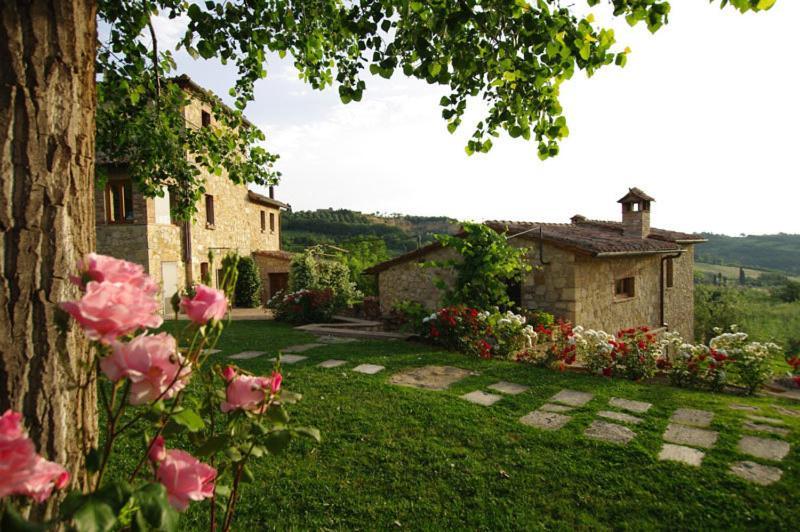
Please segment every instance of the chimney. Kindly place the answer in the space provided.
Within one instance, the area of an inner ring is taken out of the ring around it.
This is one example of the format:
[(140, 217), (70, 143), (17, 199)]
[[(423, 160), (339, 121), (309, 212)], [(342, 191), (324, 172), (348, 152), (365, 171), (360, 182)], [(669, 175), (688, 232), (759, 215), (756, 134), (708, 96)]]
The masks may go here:
[(656, 201), (637, 187), (629, 189), (628, 193), (618, 201), (622, 206), (622, 221), (623, 235), (633, 238), (643, 239), (648, 237), (650, 232), (650, 210), (651, 202)]
[(274, 185), (270, 185), (269, 188), (269, 197), (270, 199), (274, 199), (275, 198), (274, 193)]

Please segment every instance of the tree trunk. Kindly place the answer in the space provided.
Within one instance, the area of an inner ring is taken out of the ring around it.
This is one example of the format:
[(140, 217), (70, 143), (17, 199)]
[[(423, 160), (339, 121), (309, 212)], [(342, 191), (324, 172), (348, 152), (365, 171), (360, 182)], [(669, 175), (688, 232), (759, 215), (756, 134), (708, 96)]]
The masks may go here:
[(2, 0), (0, 8), (0, 236), (0, 413), (10, 408), (21, 412), (41, 455), (62, 464), (71, 472), (73, 488), (86, 481), (79, 473), (86, 451), (97, 443), (96, 388), (88, 379), (88, 343), (74, 325), (60, 329), (57, 303), (78, 296), (68, 278), (80, 256), (95, 248), (94, 200), (95, 108), (96, 0)]

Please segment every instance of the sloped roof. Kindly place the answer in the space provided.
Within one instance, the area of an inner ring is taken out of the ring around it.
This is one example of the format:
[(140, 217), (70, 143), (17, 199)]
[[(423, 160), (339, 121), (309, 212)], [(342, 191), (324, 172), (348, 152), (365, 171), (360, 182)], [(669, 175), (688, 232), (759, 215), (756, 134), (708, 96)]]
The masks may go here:
[(253, 255), (257, 255), (267, 257), (289, 261), (293, 258), (294, 254), (290, 252), (288, 252), (281, 250), (257, 250), (252, 252)]
[[(526, 222), (495, 220), (483, 222), (496, 231), (506, 233), (508, 237), (515, 237), (538, 240), (541, 233), (542, 240), (556, 246), (581, 254), (600, 257), (622, 254), (627, 255), (660, 254), (682, 251), (682, 244), (700, 243), (707, 241), (699, 235), (652, 228), (648, 237), (643, 239), (624, 235), (621, 222), (590, 220), (577, 214), (569, 224)], [(413, 251), (373, 266), (364, 271), (369, 274), (376, 274), (398, 264), (421, 257), (442, 246), (438, 243), (432, 243)]]
[(628, 193), (617, 201), (619, 203), (624, 203), (641, 200), (654, 202), (656, 200), (650, 196), (637, 187), (633, 187), (629, 189)]
[(279, 201), (257, 193), (250, 190), (248, 190), (248, 199), (252, 202), (276, 208), (289, 208), (289, 205), (285, 203)]

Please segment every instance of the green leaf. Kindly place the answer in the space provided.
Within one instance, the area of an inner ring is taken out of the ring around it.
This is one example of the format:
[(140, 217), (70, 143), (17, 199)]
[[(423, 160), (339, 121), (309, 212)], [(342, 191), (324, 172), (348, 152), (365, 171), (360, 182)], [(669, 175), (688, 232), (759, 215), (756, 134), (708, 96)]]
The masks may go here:
[(251, 469), (246, 465), (244, 465), (242, 471), (242, 479), (241, 477), (242, 482), (251, 483), (255, 480), (255, 477)]
[(185, 409), (172, 416), (172, 420), (176, 423), (186, 428), (191, 432), (197, 432), (203, 429), (205, 426), (203, 419), (194, 411), (190, 409)]
[(273, 404), (268, 410), (266, 414), (267, 419), (277, 423), (281, 423), (286, 424), (289, 420), (288, 414), (282, 405), (277, 405)]
[(170, 532), (178, 530), (178, 512), (169, 504), (165, 487), (161, 484), (153, 483), (148, 483), (134, 493), (134, 497), (138, 505), (138, 509), (134, 521), (136, 530), (160, 530), (166, 532)]
[(36, 532), (43, 531), (48, 528), (44, 525), (27, 521), (19, 514), (14, 506), (8, 503), (0, 521), (0, 530), (12, 532)]
[(317, 428), (311, 427), (297, 427), (293, 429), (294, 434), (295, 434), (311, 438), (317, 442), (321, 442), (321, 436), (320, 432)]
[(220, 435), (221, 436), (214, 436), (205, 441), (197, 450), (195, 454), (201, 457), (213, 454), (219, 451), (227, 444), (230, 439), (229, 437)]
[(292, 434), (290, 430), (280, 429), (278, 430), (273, 430), (266, 435), (263, 441), (264, 447), (272, 454), (277, 454), (283, 451), (288, 445), (291, 439)]
[(74, 514), (72, 519), (75, 529), (79, 532), (106, 532), (113, 529), (117, 521), (115, 513), (110, 505), (90, 495), (81, 506)]

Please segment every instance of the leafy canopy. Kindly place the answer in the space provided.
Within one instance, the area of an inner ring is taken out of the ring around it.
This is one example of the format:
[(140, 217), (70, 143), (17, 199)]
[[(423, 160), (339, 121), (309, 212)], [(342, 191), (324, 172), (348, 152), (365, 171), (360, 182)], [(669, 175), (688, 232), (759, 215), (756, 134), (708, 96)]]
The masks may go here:
[[(98, 0), (98, 15), (104, 29), (96, 64), (99, 73), (97, 130), (98, 150), (109, 161), (127, 161), (139, 186), (147, 195), (159, 195), (165, 185), (176, 200), (176, 214), (189, 215), (204, 191), (202, 172), (225, 173), (236, 183), (272, 184), (281, 176), (273, 167), (278, 157), (263, 148), (264, 134), (245, 120), (242, 112), (253, 97), (254, 82), (267, 76), (267, 59), (275, 56), (292, 58), (301, 78), (317, 90), (336, 85), (343, 103), (361, 100), (366, 87), (364, 72), (389, 78), (399, 69), (406, 75), (447, 87), (450, 93), (440, 101), (449, 132), (461, 126), (469, 99), (483, 99), (488, 111), (475, 125), (466, 152), (487, 152), (501, 129), (513, 137), (535, 140), (540, 159), (557, 155), (560, 141), (569, 132), (559, 99), (560, 86), (580, 69), (589, 75), (609, 64), (625, 65), (628, 50), (617, 49), (613, 30), (597, 26), (591, 14), (583, 14), (578, 6), (556, 0), (424, 0), (213, 0), (190, 2), (183, 0)], [(194, 56), (234, 64), (239, 76), (229, 92), (236, 105), (229, 109), (211, 94), (194, 93), (212, 105), (217, 126), (213, 128), (185, 127), (181, 109), (187, 98), (177, 82), (168, 76), (176, 67), (170, 50), (159, 50), (150, 19), (160, 12), (172, 18), (188, 16), (188, 27), (179, 45)], [(624, 17), (631, 26), (643, 21), (652, 33), (667, 23), (670, 5), (664, 0), (605, 0), (616, 16)], [(768, 10), (776, 0), (720, 0), (720, 7), (731, 6), (743, 12)], [(592, 8), (601, 0), (586, 0)]]
[(523, 274), (532, 269), (526, 260), (527, 249), (515, 247), (508, 243), (506, 235), (497, 232), (484, 224), (465, 223), (459, 235), (437, 235), (436, 239), (443, 247), (455, 250), (459, 256), (449, 260), (427, 262), (426, 266), (452, 269), (457, 275), (452, 285), (440, 279), (436, 281), (439, 288), (444, 290), (444, 304), (449, 305), (462, 305), (483, 310), (490, 310), (496, 307), (503, 309), (511, 308), (516, 304), (509, 298), (508, 291), (509, 283), (521, 280)]

